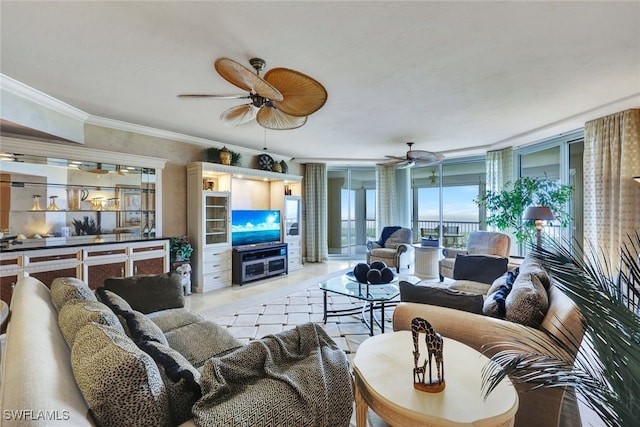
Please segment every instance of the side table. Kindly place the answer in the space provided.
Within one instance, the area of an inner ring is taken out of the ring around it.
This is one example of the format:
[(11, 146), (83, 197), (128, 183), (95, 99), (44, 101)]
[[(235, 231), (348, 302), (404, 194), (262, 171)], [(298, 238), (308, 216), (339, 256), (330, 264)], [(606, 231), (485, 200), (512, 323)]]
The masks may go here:
[(435, 279), (439, 277), (438, 267), (438, 263), (442, 249), (442, 247), (435, 247), (423, 246), (420, 244), (414, 244), (415, 262), (415, 267), (414, 274), (423, 279)]
[[(518, 406), (518, 395), (510, 380), (506, 377), (485, 400), (481, 392), (481, 370), (490, 359), (463, 343), (444, 337), (444, 363), (446, 387), (441, 393), (430, 393), (413, 389), (413, 343), (410, 331), (401, 331), (379, 335), (366, 339), (359, 347), (353, 361), (353, 371), (355, 383), (356, 427), (366, 427), (368, 407), (389, 424), (407, 426), (417, 425), (440, 426), (513, 426)], [(428, 352), (421, 352), (423, 359)]]

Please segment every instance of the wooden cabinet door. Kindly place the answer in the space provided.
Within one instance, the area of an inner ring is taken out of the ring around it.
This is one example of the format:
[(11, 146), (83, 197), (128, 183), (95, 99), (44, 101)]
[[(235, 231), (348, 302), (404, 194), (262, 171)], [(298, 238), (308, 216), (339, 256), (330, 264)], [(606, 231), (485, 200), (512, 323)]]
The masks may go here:
[(29, 273), (30, 276), (35, 278), (39, 280), (48, 287), (50, 288), (52, 282), (55, 278), (64, 277), (78, 277), (78, 272), (76, 266), (67, 268)]
[(91, 265), (87, 267), (87, 277), (86, 282), (91, 289), (96, 289), (103, 286), (106, 279), (112, 277), (124, 277), (126, 274), (127, 261), (119, 261), (119, 262)]
[(0, 298), (4, 301), (9, 305), (10, 305), (12, 293), (13, 291), (13, 287), (16, 283), (18, 279), (18, 275), (0, 276)]
[(154, 258), (135, 260), (133, 262), (133, 274), (136, 275), (159, 274), (165, 273), (164, 269), (165, 257), (157, 257), (159, 258)]

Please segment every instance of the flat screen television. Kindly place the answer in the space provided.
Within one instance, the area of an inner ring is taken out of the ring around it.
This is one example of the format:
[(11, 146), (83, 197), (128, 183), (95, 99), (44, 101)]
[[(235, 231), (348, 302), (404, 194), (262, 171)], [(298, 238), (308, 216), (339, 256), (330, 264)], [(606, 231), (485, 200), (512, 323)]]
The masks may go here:
[(250, 245), (280, 242), (281, 231), (280, 210), (232, 210), (232, 246), (237, 246)]

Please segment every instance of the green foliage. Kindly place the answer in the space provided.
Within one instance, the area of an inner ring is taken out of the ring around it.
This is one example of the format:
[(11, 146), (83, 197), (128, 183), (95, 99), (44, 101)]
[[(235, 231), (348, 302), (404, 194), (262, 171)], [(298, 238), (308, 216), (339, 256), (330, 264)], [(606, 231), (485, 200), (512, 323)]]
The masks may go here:
[[(514, 382), (531, 384), (534, 388), (566, 386), (576, 390), (580, 399), (601, 418), (603, 424), (609, 427), (635, 426), (640, 418), (640, 322), (637, 303), (638, 291), (627, 293), (640, 283), (640, 235), (636, 232), (635, 236), (629, 236), (621, 249), (621, 268), (617, 271), (611, 271), (610, 263), (600, 257), (594, 247), (584, 252), (579, 244), (570, 245), (548, 240), (542, 245), (550, 250), (536, 249), (532, 254), (554, 278), (557, 286), (574, 301), (584, 318), (585, 338), (581, 344), (559, 320), (554, 321), (565, 340), (557, 339), (547, 331), (545, 335), (518, 334), (505, 332), (505, 342), (491, 343), (490, 347), (503, 350), (498, 352), (491, 358), (494, 363), (486, 365), (483, 371), (483, 387), (487, 396), (503, 377), (509, 376)], [(567, 354), (575, 354), (575, 348), (579, 348), (575, 362)]]
[(570, 198), (573, 188), (567, 185), (562, 185), (553, 180), (527, 177), (522, 177), (513, 182), (508, 182), (502, 190), (497, 192), (489, 191), (474, 200), (479, 206), (486, 209), (488, 215), (486, 223), (495, 226), (500, 230), (513, 229), (518, 243), (525, 241), (532, 241), (535, 237), (535, 221), (523, 221), (522, 217), (526, 209), (531, 206), (548, 206), (562, 226), (567, 226), (572, 218), (566, 210), (566, 204)]
[(97, 235), (102, 234), (101, 227), (98, 226), (93, 218), (88, 218), (90, 217), (86, 216), (81, 220), (73, 219), (72, 224), (74, 227), (77, 236), (88, 235)]
[(193, 252), (193, 249), (186, 236), (171, 236), (170, 239), (169, 249), (170, 251), (170, 257), (171, 263), (181, 259), (188, 262)]

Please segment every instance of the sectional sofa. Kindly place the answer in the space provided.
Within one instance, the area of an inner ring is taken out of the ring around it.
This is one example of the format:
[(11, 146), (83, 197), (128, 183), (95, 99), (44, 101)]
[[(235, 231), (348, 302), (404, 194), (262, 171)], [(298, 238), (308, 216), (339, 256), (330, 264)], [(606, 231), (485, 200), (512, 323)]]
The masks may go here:
[(243, 345), (223, 328), (184, 308), (180, 281), (165, 277), (147, 283), (141, 278), (118, 280), (93, 292), (80, 280), (73, 278), (54, 279), (50, 290), (34, 277), (19, 279), (14, 291), (3, 356), (0, 395), (2, 426), (90, 426), (260, 425), (269, 426), (347, 426), (351, 417), (353, 401), (349, 364), (346, 356), (319, 326), (310, 323)]
[[(554, 285), (554, 281), (533, 257), (528, 256), (523, 261), (507, 295), (502, 295), (502, 313), (497, 313), (496, 297), (509, 278), (508, 273), (498, 278), (491, 284), (481, 283), (465, 280), (439, 286), (424, 286), (400, 283), (403, 301), (396, 307), (393, 317), (393, 330), (411, 330), (411, 320), (417, 316), (428, 320), (435, 330), (445, 336), (466, 344), (490, 357), (507, 347), (493, 345), (519, 339), (536, 338), (545, 339), (549, 333), (551, 340), (545, 340), (551, 346), (538, 348), (539, 353), (560, 357), (572, 364), (575, 359), (584, 333), (583, 318), (573, 301)], [(519, 397), (519, 407), (516, 417), (516, 426), (546, 427), (570, 425), (561, 411), (570, 409), (573, 415), (578, 412), (572, 395), (562, 388), (546, 388), (530, 391), (531, 386), (524, 384), (515, 384)], [(553, 344), (553, 340), (559, 340), (567, 344), (572, 350), (568, 353), (559, 346)], [(449, 365), (447, 369), (456, 369)]]

